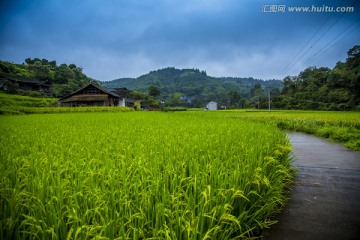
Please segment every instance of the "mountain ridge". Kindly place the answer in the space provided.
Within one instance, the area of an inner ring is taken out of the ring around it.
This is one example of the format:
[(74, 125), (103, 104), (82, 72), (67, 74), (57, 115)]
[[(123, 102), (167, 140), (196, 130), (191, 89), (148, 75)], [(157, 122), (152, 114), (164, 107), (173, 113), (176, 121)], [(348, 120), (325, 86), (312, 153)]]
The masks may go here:
[(147, 93), (150, 86), (154, 86), (160, 89), (161, 94), (160, 97), (167, 97), (176, 94), (193, 98), (201, 98), (201, 99), (221, 101), (230, 91), (236, 91), (240, 93), (241, 97), (248, 99), (251, 97), (250, 91), (256, 84), (260, 84), (263, 89), (276, 88), (280, 89), (284, 86), (281, 80), (267, 80), (255, 79), (251, 77), (247, 78), (233, 77), (213, 77), (207, 75), (206, 71), (195, 69), (179, 69), (172, 67), (168, 67), (162, 69), (156, 70), (140, 76), (136, 78), (120, 78), (109, 81), (101, 81), (102, 85), (109, 88), (124, 87), (128, 88), (132, 90)]

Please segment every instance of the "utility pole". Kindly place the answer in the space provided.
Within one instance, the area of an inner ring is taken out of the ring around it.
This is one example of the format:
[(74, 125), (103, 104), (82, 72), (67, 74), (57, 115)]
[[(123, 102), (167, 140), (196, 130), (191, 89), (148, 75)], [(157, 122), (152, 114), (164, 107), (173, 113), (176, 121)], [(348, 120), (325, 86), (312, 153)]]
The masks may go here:
[(270, 113), (271, 109), (271, 98), (270, 94), (271, 90), (270, 92), (271, 89), (269, 88), (268, 92), (269, 90), (268, 98), (268, 110)]

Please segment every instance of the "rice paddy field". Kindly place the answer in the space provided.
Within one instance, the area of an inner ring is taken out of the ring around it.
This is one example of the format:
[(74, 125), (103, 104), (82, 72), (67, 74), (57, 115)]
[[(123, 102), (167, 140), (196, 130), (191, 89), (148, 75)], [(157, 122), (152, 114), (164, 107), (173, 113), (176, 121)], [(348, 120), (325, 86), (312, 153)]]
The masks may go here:
[(274, 223), (270, 217), (285, 204), (287, 187), (293, 181), (294, 173), (288, 153), (291, 148), (284, 132), (279, 129), (275, 123), (245, 118), (242, 112), (137, 112), (128, 112), (41, 114), (10, 116), (0, 116), (0, 239), (254, 239), (261, 236), (262, 230)]

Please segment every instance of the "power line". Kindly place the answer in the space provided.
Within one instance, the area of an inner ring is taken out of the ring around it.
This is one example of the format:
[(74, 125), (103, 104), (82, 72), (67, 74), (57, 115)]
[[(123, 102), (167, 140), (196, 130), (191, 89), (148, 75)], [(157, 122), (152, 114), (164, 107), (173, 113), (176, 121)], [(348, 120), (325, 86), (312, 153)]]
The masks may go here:
[[(305, 66), (308, 63), (312, 62), (315, 58), (320, 56), (324, 54), (325, 52), (329, 50), (331, 46), (332, 46), (337, 42), (335, 42), (337, 38), (341, 36), (343, 34), (348, 30), (354, 26), (359, 20), (360, 22), (360, 16), (359, 18), (345, 29), (339, 34), (336, 36), (330, 41), (322, 48), (318, 51), (305, 62)], [(343, 37), (339, 40), (339, 41), (345, 38), (346, 37), (355, 30), (360, 27), (360, 26), (357, 26), (349, 32)]]
[[(313, 47), (314, 46), (323, 38), (326, 34), (340, 19), (343, 15), (340, 15), (333, 24), (329, 26), (321, 36), (317, 38), (311, 47), (301, 55), (301, 56), (294, 64), (294, 65), (300, 61)], [(290, 67), (289, 71), (291, 69)]]
[(329, 15), (329, 16), (323, 23), (316, 31), (311, 37), (302, 47), (292, 59), (284, 69), (284, 70), (281, 71), (279, 75), (280, 75), (280, 79), (285, 73), (287, 73), (289, 69), (290, 70), (292, 65), (295, 60), (299, 55), (305, 48), (314, 38), (320, 31), (325, 25), (329, 20), (331, 17), (331, 15)]
[[(345, 38), (354, 31), (358, 28), (360, 27), (360, 26), (355, 26), (355, 28), (351, 29), (359, 20), (360, 22), (360, 17), (359, 17), (351, 24), (341, 32), (333, 38), (323, 47), (314, 54), (308, 59), (305, 61), (303, 65), (307, 66), (317, 58), (321, 56), (327, 52), (333, 45)], [(342, 38), (338, 39), (338, 38), (345, 33), (346, 33)], [(302, 68), (297, 68), (297, 71), (300, 71), (301, 69)], [(347, 30), (352, 29), (349, 31)]]
[(280, 77), (286, 73), (289, 69), (288, 69), (292, 64), (293, 62), (304, 49), (314, 38), (319, 32), (327, 22), (330, 19), (331, 15), (329, 15), (329, 16), (317, 30), (312, 36), (302, 47), (292, 59), (284, 69), (284, 70), (279, 73)]
[[(314, 38), (320, 31), (325, 25), (328, 21), (332, 15), (329, 16), (321, 26), (317, 30), (313, 35), (300, 50), (296, 55), (290, 62), (284, 70), (279, 74), (280, 76), (280, 78), (288, 72), (305, 56), (321, 39), (327, 34), (329, 30), (333, 28), (338, 21), (343, 17), (345, 13), (340, 14), (338, 17), (312, 44), (307, 48), (295, 62), (294, 61), (305, 48)], [(351, 5), (354, 6), (356, 0), (354, 0)], [(338, 6), (339, 6), (346, 1), (344, 0), (343, 0)]]

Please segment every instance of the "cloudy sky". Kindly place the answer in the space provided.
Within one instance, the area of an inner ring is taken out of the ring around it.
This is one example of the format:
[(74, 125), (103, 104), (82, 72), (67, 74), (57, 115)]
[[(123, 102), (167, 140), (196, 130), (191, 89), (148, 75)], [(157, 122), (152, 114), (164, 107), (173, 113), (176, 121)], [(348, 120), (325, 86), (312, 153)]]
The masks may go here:
[[(87, 75), (97, 80), (110, 80), (122, 77), (136, 77), (164, 67), (189, 68), (197, 68), (205, 71), (212, 76), (251, 77), (265, 79), (281, 79), (287, 75), (295, 75), (308, 66), (325, 66), (332, 67), (339, 61), (345, 61), (348, 49), (360, 43), (360, 1), (356, 0), (195, 0), (37, 0), (0, 0), (0, 60), (23, 64), (25, 58), (44, 58), (67, 64), (74, 63), (82, 68)], [(291, 12), (291, 7), (308, 7), (320, 12)], [(353, 12), (330, 12), (332, 6), (334, 11), (338, 7), (343, 7), (339, 10), (347, 11), (344, 7), (353, 7)]]

